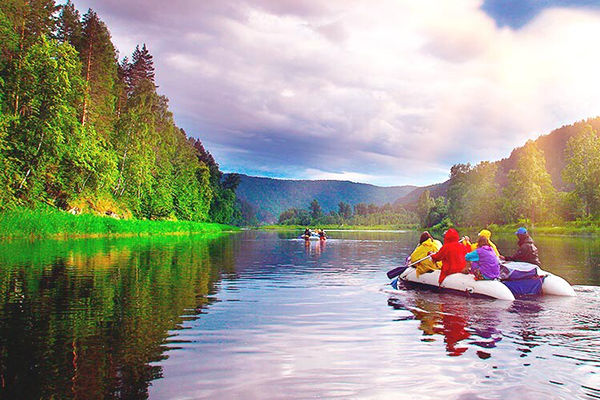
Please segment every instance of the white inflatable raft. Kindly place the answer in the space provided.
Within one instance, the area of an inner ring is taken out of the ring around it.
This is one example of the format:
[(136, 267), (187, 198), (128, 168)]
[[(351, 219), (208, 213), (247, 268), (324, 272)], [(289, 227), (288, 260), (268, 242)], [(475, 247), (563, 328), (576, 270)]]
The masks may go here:
[[(470, 295), (478, 295), (503, 300), (516, 300), (510, 289), (499, 280), (490, 281), (488, 280), (475, 280), (473, 275), (469, 275), (458, 273), (447, 276), (440, 286), (438, 283), (440, 272), (439, 270), (423, 274), (417, 277), (415, 267), (409, 267), (399, 275), (398, 279), (402, 281), (425, 285), (434, 288), (438, 288), (460, 292)], [(538, 275), (545, 276), (542, 286), (542, 295), (568, 296), (576, 296), (575, 292), (569, 283), (562, 278), (548, 272), (544, 271), (538, 267)], [(530, 267), (530, 264), (522, 263), (511, 263), (512, 265), (525, 264)]]
[(325, 239), (321, 239), (319, 235), (316, 235), (314, 234), (308, 237), (308, 238), (304, 235), (299, 236), (298, 239), (309, 240), (327, 240)]

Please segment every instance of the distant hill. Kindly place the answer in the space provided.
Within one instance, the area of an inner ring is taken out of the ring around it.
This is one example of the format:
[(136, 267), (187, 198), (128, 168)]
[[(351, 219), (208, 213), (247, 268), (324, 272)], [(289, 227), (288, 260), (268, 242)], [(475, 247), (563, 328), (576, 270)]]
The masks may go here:
[(281, 212), (289, 208), (308, 208), (310, 202), (314, 199), (318, 200), (325, 213), (338, 210), (338, 203), (345, 202), (353, 205), (360, 203), (372, 203), (378, 205), (383, 205), (387, 203), (393, 203), (399, 198), (405, 196), (417, 188), (416, 186), (380, 187), (368, 184), (346, 181), (324, 180), (285, 180), (241, 175), (240, 184), (236, 192), (239, 198), (248, 202), (255, 208), (259, 221), (269, 223), (276, 222)]
[(448, 180), (444, 182), (423, 187), (418, 187), (414, 190), (403, 197), (398, 198), (393, 204), (402, 206), (407, 209), (414, 211), (415, 206), (421, 194), (426, 190), (430, 190), (430, 196), (434, 198), (441, 196), (446, 196), (446, 192), (451, 181)]
[[(562, 179), (562, 171), (565, 166), (565, 150), (569, 139), (581, 131), (586, 125), (590, 125), (598, 132), (600, 132), (600, 117), (596, 117), (574, 123), (570, 125), (566, 125), (538, 138), (534, 141), (539, 149), (543, 151), (546, 162), (546, 168), (551, 176), (554, 187), (559, 190), (563, 190), (568, 189), (565, 185)], [(396, 200), (395, 205), (401, 205), (408, 209), (412, 209), (423, 191), (430, 190), (431, 197), (445, 196), (450, 182), (448, 181), (424, 187), (417, 188), (406, 196)], [(506, 185), (508, 173), (511, 169), (515, 169), (517, 160), (524, 147), (518, 147), (513, 150), (509, 157), (496, 161), (499, 170), (498, 177), (498, 183), (502, 186)]]
[[(299, 180), (282, 180), (241, 175), (241, 182), (237, 192), (237, 196), (253, 205), (261, 222), (275, 222), (282, 211), (291, 207), (307, 208), (311, 200), (316, 198), (326, 213), (337, 208), (338, 203), (342, 201), (353, 205), (359, 203), (373, 203), (379, 205), (390, 203), (403, 206), (408, 209), (413, 209), (417, 200), (424, 190), (429, 190), (432, 197), (445, 196), (449, 185), (449, 181), (423, 187), (411, 186), (383, 187), (346, 181), (323, 180), (319, 181)], [(554, 186), (559, 190), (566, 190), (561, 174), (565, 166), (565, 151), (568, 140), (582, 130), (585, 125), (590, 125), (600, 133), (600, 116), (564, 126), (538, 138), (535, 141), (539, 149), (543, 151), (546, 161), (546, 166), (552, 178)], [(524, 147), (518, 147), (513, 150), (508, 158), (497, 161), (499, 169), (498, 180), (502, 187), (506, 182), (508, 172), (516, 167), (516, 161)]]
[[(557, 129), (546, 135), (541, 136), (535, 141), (539, 149), (543, 151), (546, 161), (546, 168), (551, 176), (554, 187), (559, 190), (566, 189), (562, 179), (561, 173), (565, 166), (565, 150), (569, 139), (581, 131), (585, 125), (590, 125), (598, 132), (600, 132), (600, 116), (577, 122), (571, 125), (567, 125)], [(515, 168), (518, 156), (523, 150), (523, 146), (513, 150), (508, 158), (498, 161), (500, 175), (499, 179), (502, 186), (506, 181), (506, 177), (509, 171)]]

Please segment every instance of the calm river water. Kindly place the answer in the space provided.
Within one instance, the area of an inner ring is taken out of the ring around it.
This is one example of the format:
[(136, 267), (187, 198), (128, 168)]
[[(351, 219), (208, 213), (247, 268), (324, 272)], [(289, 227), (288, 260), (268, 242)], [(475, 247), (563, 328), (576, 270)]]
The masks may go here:
[[(578, 298), (541, 298), (511, 302), (468, 298), (458, 295), (411, 289), (395, 294), (386, 291), (387, 271), (401, 263), (417, 242), (417, 232), (331, 232), (332, 239), (324, 243), (295, 240), (296, 233), (248, 232), (216, 236), (73, 240), (0, 243), (0, 398), (210, 398), (429, 398), (600, 398), (600, 239), (537, 237), (544, 269), (559, 274), (575, 285)], [(502, 253), (509, 254), (515, 249), (515, 237), (493, 237)]]

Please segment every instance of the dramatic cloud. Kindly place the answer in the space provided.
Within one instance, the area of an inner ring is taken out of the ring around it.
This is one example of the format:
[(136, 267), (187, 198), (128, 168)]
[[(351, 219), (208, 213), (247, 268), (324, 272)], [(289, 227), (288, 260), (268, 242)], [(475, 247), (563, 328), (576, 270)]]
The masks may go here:
[(146, 43), (155, 57), (159, 90), (170, 98), (177, 121), (190, 134), (201, 138), (226, 170), (289, 178), (341, 178), (380, 184), (425, 184), (445, 180), (451, 164), (506, 157), (512, 148), (562, 125), (600, 114), (598, 91), (600, 87), (600, 54), (594, 50), (600, 38), (600, 13), (587, 8), (541, 8), (517, 30), (500, 23), (482, 9), (482, 0), (437, 1), (359, 0), (263, 0), (229, 1), (87, 0), (76, 3), (81, 8), (93, 7), (108, 24), (122, 56), (131, 52), (136, 43)]

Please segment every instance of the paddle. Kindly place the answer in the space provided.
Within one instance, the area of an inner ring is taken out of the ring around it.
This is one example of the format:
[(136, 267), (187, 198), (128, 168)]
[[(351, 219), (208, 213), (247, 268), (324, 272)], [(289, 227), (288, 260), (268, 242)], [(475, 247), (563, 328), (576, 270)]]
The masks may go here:
[(430, 255), (429, 255), (425, 257), (407, 265), (403, 266), (397, 267), (387, 272), (387, 275), (389, 279), (393, 279), (399, 275), (407, 268), (417, 264), (431, 257)]
[[(400, 275), (406, 268), (411, 267), (427, 259), (431, 258), (431, 256), (429, 255), (409, 264), (404, 266), (397, 267), (387, 272), (388, 279), (392, 279)], [(459, 242), (460, 243), (461, 243), (465, 240), (464, 236)]]

